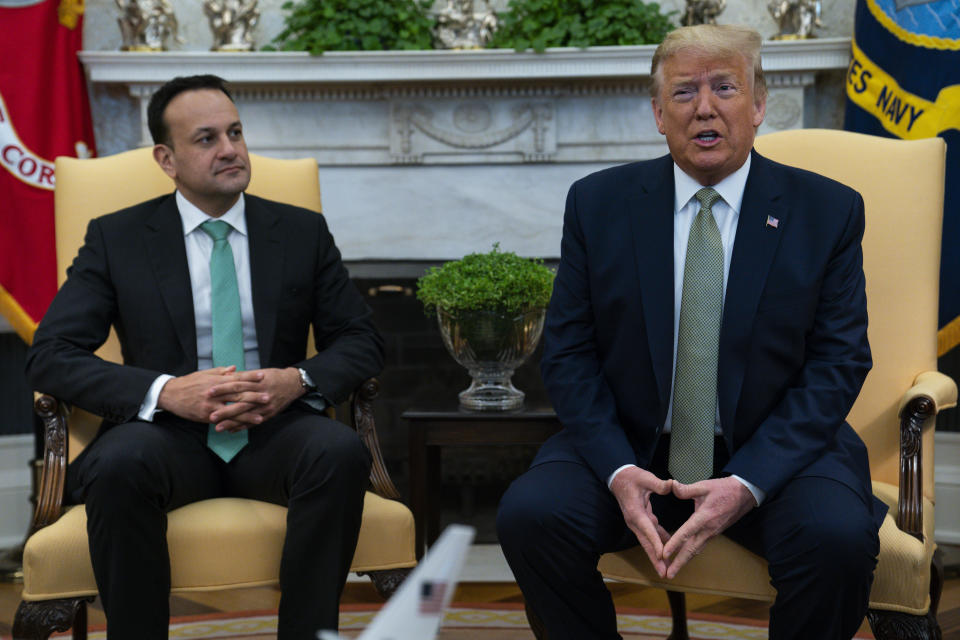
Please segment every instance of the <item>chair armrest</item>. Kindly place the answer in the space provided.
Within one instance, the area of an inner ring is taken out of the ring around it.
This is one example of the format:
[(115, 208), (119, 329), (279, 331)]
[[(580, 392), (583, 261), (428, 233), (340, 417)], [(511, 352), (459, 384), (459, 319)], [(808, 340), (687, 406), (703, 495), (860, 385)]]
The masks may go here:
[(899, 411), (901, 415), (907, 404), (919, 397), (929, 398), (934, 404), (934, 414), (938, 413), (943, 410), (955, 407), (957, 403), (958, 390), (956, 382), (948, 376), (938, 371), (928, 371), (920, 374), (915, 378), (914, 385), (905, 393), (900, 402)]
[(374, 491), (383, 497), (399, 500), (400, 496), (387, 471), (382, 455), (376, 430), (373, 409), (373, 402), (379, 393), (379, 383), (377, 379), (372, 378), (365, 381), (354, 393), (351, 400), (351, 415), (352, 425), (367, 446), (372, 458), (370, 478)]
[(34, 410), (44, 424), (44, 449), (40, 479), (40, 487), (33, 519), (28, 536), (57, 520), (62, 512), (65, 488), (67, 461), (67, 444), (69, 407), (55, 397), (44, 394), (36, 394), (34, 405)]
[(940, 410), (955, 406), (957, 399), (957, 385), (950, 377), (935, 371), (920, 373), (915, 379), (914, 386), (905, 393), (900, 403), (900, 466), (898, 512), (896, 516), (897, 527), (923, 541), (922, 509), (922, 431), (925, 425), (933, 429), (933, 419)]
[[(56, 521), (62, 513), (66, 479), (68, 419), (70, 407), (53, 396), (37, 393), (33, 408), (44, 424), (44, 449), (38, 499), (30, 529), (30, 534)], [(383, 459), (375, 427), (373, 403), (379, 392), (379, 382), (375, 379), (368, 379), (356, 390), (351, 399), (351, 411), (352, 423), (371, 453), (372, 463), (370, 478), (375, 492), (386, 498), (399, 499), (400, 495), (387, 472)]]

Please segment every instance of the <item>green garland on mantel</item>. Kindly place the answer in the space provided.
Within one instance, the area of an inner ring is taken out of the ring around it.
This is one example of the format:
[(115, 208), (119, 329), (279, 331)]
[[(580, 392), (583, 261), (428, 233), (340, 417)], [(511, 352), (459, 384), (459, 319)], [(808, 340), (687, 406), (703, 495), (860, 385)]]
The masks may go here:
[[(659, 43), (675, 25), (670, 21), (675, 12), (664, 13), (658, 3), (639, 0), (510, 0), (507, 10), (498, 15), (501, 23), (489, 48), (544, 51), (548, 47), (584, 47), (606, 45), (634, 45)], [(284, 30), (263, 51), (306, 51), (318, 56), (325, 51), (376, 50), (424, 50), (433, 48), (434, 17), (429, 13), (434, 0), (289, 0), (281, 6), (286, 12)]]
[(282, 8), (288, 12), (285, 18), (285, 28), (273, 41), (274, 46), (266, 46), (263, 50), (306, 51), (318, 56), (325, 51), (373, 50), (408, 50), (431, 49), (433, 44), (432, 28), (435, 20), (427, 14), (433, 0), (301, 0), (295, 3), (291, 0), (283, 3)]
[(663, 13), (658, 3), (639, 0), (510, 0), (507, 11), (501, 15), (501, 24), (494, 36), (491, 47), (513, 48), (520, 52), (531, 48), (540, 53), (548, 47), (581, 47), (611, 45), (638, 45), (659, 43), (674, 26), (670, 19), (676, 12)]

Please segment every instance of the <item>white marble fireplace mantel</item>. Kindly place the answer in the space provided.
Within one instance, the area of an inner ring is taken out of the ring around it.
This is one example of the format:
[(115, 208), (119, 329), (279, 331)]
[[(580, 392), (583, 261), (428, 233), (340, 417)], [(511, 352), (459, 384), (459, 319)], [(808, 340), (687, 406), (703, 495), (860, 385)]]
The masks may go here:
[[(197, 51), (151, 53), (147, 52), (83, 51), (80, 56), (93, 83), (164, 83), (174, 73), (184, 75), (207, 72), (213, 64), (232, 82), (244, 84), (311, 84), (371, 82), (401, 83), (440, 80), (485, 80), (563, 78), (602, 78), (624, 76), (648, 76), (655, 45), (594, 47), (586, 49), (553, 48), (541, 53), (495, 49), (456, 51), (442, 50), (408, 51), (328, 52), (320, 56), (292, 52), (216, 53)], [(849, 59), (850, 38), (824, 38), (798, 41), (767, 41), (761, 54), (766, 72), (811, 71), (846, 67)]]
[[(558, 256), (563, 200), (572, 180), (612, 164), (658, 156), (667, 150), (654, 125), (646, 87), (654, 46), (550, 49), (542, 54), (505, 50), (441, 51), (333, 52), (318, 56), (292, 52), (216, 53), (194, 51), (153, 53), (86, 51), (79, 53), (92, 85), (125, 85), (139, 110), (140, 138), (129, 145), (150, 144), (145, 115), (147, 101), (158, 86), (173, 76), (215, 72), (230, 81), (244, 124), (249, 148), (259, 153), (281, 157), (314, 156), (319, 162), (326, 215), (347, 260), (440, 260), (487, 249), (497, 240), (505, 249), (548, 258)], [(769, 91), (767, 116), (760, 132), (804, 126), (804, 90), (813, 86), (817, 71), (844, 69), (849, 60), (849, 38), (764, 43), (763, 60)]]

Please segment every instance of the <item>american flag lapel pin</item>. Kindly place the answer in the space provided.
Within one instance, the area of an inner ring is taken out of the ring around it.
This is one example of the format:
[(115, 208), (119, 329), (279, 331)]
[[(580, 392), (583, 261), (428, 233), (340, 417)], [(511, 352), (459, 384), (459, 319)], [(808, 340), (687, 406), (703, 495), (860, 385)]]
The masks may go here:
[(774, 229), (778, 228), (779, 224), (779, 219), (769, 214), (766, 219), (766, 227), (774, 228)]

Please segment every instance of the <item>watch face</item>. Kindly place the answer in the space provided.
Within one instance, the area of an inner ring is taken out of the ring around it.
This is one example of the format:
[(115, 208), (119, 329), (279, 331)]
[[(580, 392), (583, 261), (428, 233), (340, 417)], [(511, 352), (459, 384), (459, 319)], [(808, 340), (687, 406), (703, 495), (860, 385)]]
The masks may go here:
[(308, 376), (305, 370), (301, 368), (298, 368), (300, 379), (301, 386), (305, 389), (312, 392), (315, 388), (308, 380)]

